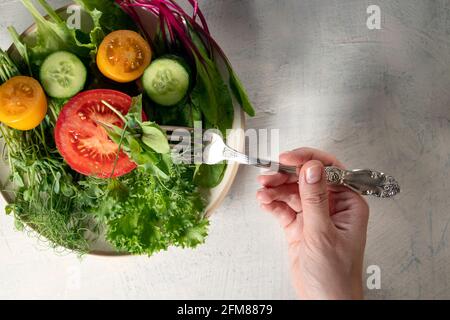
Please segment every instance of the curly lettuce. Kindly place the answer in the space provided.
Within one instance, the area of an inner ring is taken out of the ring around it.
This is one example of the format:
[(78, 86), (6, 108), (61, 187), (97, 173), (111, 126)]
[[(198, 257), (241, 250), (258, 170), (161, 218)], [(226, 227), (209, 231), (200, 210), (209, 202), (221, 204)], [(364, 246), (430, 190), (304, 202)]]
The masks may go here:
[(177, 166), (172, 172), (171, 178), (163, 182), (147, 170), (140, 168), (120, 180), (116, 180), (110, 185), (107, 193), (96, 214), (99, 219), (106, 223), (106, 238), (117, 250), (136, 254), (144, 254), (151, 255), (159, 251), (168, 249), (169, 246), (194, 247), (204, 242), (207, 235), (208, 220), (204, 216), (204, 201), (196, 187), (192, 182), (192, 168)]

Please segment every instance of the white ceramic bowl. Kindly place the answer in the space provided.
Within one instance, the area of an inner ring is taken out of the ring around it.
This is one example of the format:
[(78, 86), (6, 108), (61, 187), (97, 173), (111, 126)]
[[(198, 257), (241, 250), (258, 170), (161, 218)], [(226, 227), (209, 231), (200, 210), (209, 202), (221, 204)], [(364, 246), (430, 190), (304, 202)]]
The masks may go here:
[[(218, 186), (208, 191), (208, 202), (205, 214), (209, 217), (220, 205), (228, 193), (237, 173), (239, 165), (236, 163), (229, 163), (222, 181)], [(244, 132), (245, 122), (245, 116), (239, 105), (233, 99), (234, 107), (234, 119), (232, 129), (243, 129), (234, 131), (234, 134), (227, 137), (227, 144), (238, 151), (243, 151), (245, 140)], [(109, 244), (105, 240), (103, 236), (101, 236), (91, 244), (90, 254), (113, 256), (120, 256), (129, 254), (118, 252)], [(139, 13), (145, 23), (146, 32), (153, 35), (158, 21), (158, 17), (141, 9)], [(7, 162), (3, 158), (0, 162), (0, 181), (8, 190), (14, 187), (7, 182), (10, 171)], [(32, 41), (37, 27), (33, 24), (23, 32), (22, 36), (25, 41)], [(7, 203), (13, 201), (13, 195), (2, 190), (1, 193)], [(220, 71), (226, 73), (226, 68), (224, 62), (220, 60), (219, 55), (215, 53), (217, 58)], [(57, 10), (58, 14), (63, 18), (67, 18), (67, 6)], [(14, 45), (8, 49), (8, 53), (13, 57), (19, 57)], [(87, 15), (82, 14), (82, 21), (89, 21)], [(0, 143), (3, 145), (5, 141), (1, 140)]]

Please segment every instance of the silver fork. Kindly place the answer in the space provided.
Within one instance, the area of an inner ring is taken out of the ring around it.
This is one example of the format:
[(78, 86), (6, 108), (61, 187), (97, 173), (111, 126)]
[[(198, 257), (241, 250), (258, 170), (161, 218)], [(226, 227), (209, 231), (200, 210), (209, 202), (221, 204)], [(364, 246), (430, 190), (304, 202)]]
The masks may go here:
[[(400, 187), (397, 181), (393, 177), (381, 172), (367, 169), (346, 170), (332, 166), (326, 166), (325, 170), (328, 184), (334, 186), (344, 186), (362, 195), (370, 195), (382, 198), (391, 198), (400, 192)], [(297, 176), (299, 168), (292, 166), (287, 166), (273, 161), (250, 157), (228, 146), (220, 135), (211, 131), (207, 131), (204, 136), (201, 143), (202, 157), (199, 158), (203, 163), (212, 165), (224, 161), (236, 162), (241, 164), (253, 166), (266, 169), (273, 172), (279, 172)], [(175, 132), (185, 132), (190, 135), (194, 132), (193, 128), (169, 126), (161, 126), (162, 129), (166, 131), (171, 147), (175, 147), (174, 141), (178, 138), (173, 138)]]

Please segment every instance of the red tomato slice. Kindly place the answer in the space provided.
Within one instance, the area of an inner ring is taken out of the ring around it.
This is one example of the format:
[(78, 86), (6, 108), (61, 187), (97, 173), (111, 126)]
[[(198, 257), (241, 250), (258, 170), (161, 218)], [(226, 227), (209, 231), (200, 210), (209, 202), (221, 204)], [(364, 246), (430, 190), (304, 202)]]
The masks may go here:
[[(68, 103), (64, 105), (59, 115), (55, 129), (55, 139), (56, 145), (60, 153), (70, 166), (74, 170), (85, 175), (94, 176), (101, 178), (118, 177), (130, 172), (137, 166), (123, 151), (119, 151), (118, 145), (109, 138), (105, 129), (99, 124), (96, 121), (123, 127), (123, 121), (111, 110), (100, 102), (103, 100), (106, 101), (123, 114), (125, 115), (131, 106), (132, 99), (127, 95), (114, 90), (98, 89), (83, 92), (70, 99)], [(119, 156), (114, 169), (114, 163), (119, 152)]]

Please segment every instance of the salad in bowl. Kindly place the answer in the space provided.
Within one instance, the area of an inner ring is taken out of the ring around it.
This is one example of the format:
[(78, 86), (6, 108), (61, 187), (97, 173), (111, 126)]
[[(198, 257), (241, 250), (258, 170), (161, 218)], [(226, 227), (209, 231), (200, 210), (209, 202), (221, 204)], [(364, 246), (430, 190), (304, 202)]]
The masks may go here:
[(49, 16), (42, 16), (30, 0), (20, 0), (34, 18), (35, 24), (20, 37), (14, 27), (8, 27), (14, 44), (6, 53), (0, 49), (0, 131), (4, 148), (1, 173), (4, 177), (2, 193), (7, 201), (6, 213), (14, 216), (18, 229), (32, 230), (55, 248), (63, 248), (80, 253), (127, 254), (151, 255), (172, 246), (194, 247), (204, 242), (208, 229), (208, 214), (224, 197), (236, 173), (237, 165), (218, 164), (214, 165), (179, 161), (167, 134), (166, 126), (193, 128), (200, 122), (203, 129), (214, 129), (226, 136), (229, 129), (243, 127), (244, 112), (253, 117), (254, 111), (246, 92), (226, 56), (211, 35), (204, 16), (195, 0), (182, 1), (193, 9), (188, 14), (175, 0), (76, 0), (70, 9), (53, 10), (44, 0), (38, 1)]

